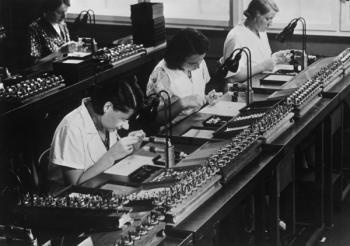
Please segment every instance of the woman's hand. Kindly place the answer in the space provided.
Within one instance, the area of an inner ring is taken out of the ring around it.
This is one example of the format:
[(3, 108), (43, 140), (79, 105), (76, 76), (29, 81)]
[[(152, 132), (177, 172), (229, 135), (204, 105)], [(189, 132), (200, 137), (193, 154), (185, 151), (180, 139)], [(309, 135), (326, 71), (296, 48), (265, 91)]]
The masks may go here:
[(137, 131), (133, 131), (128, 134), (128, 136), (133, 136), (138, 138), (138, 142), (137, 143), (133, 145), (134, 151), (135, 151), (139, 150), (143, 141), (143, 140), (146, 136), (145, 132), (143, 130), (139, 130)]
[(217, 92), (214, 90), (211, 91), (205, 96), (206, 102), (207, 103), (210, 105), (214, 105), (219, 98), (221, 95), (222, 97), (222, 93), (218, 92)]
[(59, 53), (64, 54), (66, 54), (76, 51), (78, 43), (74, 41), (70, 41), (62, 45), (59, 49)]
[(122, 138), (109, 149), (109, 151), (113, 156), (113, 157), (117, 160), (121, 159), (130, 154), (134, 151), (134, 145), (138, 143), (139, 141), (139, 137), (135, 136), (128, 136), (123, 138)]
[(274, 60), (270, 58), (265, 60), (261, 63), (261, 70), (260, 72), (268, 71), (272, 71), (275, 65), (274, 61), (272, 61)]
[(272, 58), (275, 64), (285, 64), (289, 62), (290, 62), (292, 54), (291, 54), (290, 50), (281, 50), (272, 54)]
[(180, 99), (182, 104), (183, 109), (194, 108), (198, 108), (202, 106), (206, 103), (206, 101), (205, 97), (197, 94), (188, 96), (185, 97)]

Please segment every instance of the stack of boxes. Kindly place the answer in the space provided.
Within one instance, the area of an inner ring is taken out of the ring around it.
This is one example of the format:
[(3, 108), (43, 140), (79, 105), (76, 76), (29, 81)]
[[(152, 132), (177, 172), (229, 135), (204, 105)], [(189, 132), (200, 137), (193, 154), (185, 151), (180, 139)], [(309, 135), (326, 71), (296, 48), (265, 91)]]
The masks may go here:
[(142, 44), (146, 47), (155, 46), (162, 43), (166, 41), (165, 28), (165, 24), (163, 3), (146, 2), (142, 2), (137, 4), (131, 5), (131, 14), (132, 26), (133, 42), (136, 44)]

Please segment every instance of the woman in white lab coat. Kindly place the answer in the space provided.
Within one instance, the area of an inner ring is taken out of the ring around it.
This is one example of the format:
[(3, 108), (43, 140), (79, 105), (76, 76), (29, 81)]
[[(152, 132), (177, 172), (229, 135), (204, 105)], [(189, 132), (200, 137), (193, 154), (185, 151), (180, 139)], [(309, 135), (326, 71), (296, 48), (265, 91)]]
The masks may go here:
[[(252, 0), (244, 12), (246, 18), (232, 29), (228, 34), (224, 43), (223, 56), (221, 59), (221, 63), (228, 59), (234, 50), (238, 48), (247, 47), (251, 50), (252, 71), (252, 75), (267, 71), (272, 70), (276, 64), (287, 63), (290, 59), (290, 50), (279, 51), (273, 54), (272, 54), (268, 39), (266, 32), (276, 14), (279, 10), (278, 6), (271, 0)], [(236, 73), (229, 72), (227, 76), (233, 76), (234, 79), (238, 81), (243, 81), (247, 79), (246, 56), (243, 54), (239, 64), (239, 67)]]
[(142, 130), (131, 132), (124, 138), (119, 137), (118, 130), (128, 128), (128, 120), (139, 108), (141, 104), (138, 94), (137, 88), (126, 82), (120, 81), (110, 86), (96, 86), (91, 97), (83, 99), (80, 106), (65, 116), (57, 128), (54, 135), (51, 146), (48, 179), (54, 184), (64, 185), (75, 184), (79, 184), (93, 177), (114, 165), (116, 161), (121, 159), (132, 153), (138, 149), (142, 140), (145, 135)]
[[(210, 77), (206, 63), (204, 59), (208, 50), (209, 44), (209, 40), (200, 31), (190, 28), (186, 28), (178, 32), (168, 43), (164, 59), (159, 62), (151, 74), (147, 86), (147, 95), (157, 94), (161, 91), (165, 91), (169, 94), (171, 101), (171, 113), (172, 117), (175, 122), (200, 109), (205, 103), (210, 103), (217, 98), (214, 90), (205, 95), (206, 85), (210, 81)], [(162, 123), (166, 121), (165, 113), (166, 107), (160, 105), (157, 117), (157, 122)]]

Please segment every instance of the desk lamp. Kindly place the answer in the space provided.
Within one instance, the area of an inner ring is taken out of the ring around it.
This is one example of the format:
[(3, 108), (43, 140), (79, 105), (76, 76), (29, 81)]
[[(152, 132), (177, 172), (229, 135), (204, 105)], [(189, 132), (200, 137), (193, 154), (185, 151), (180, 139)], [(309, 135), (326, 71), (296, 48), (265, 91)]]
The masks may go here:
[[(175, 164), (175, 156), (174, 147), (171, 143), (172, 131), (171, 102), (171, 98), (168, 92), (164, 90), (160, 90), (158, 93), (154, 93), (148, 96), (148, 98), (156, 97), (160, 98), (167, 107), (165, 111), (165, 118), (166, 116), (168, 122), (166, 124), (167, 130), (166, 128), (167, 132), (165, 139), (165, 147), (166, 167), (167, 168), (173, 167)], [(164, 140), (160, 140), (159, 138), (147, 138), (150, 139), (152, 143), (153, 142), (164, 143)], [(162, 94), (166, 94), (167, 98), (165, 99)], [(158, 107), (158, 103), (157, 105), (152, 105)]]
[(252, 84), (252, 77), (251, 56), (251, 52), (249, 48), (248, 47), (244, 47), (240, 48), (234, 49), (230, 56), (226, 59), (222, 66), (226, 71), (230, 71), (234, 73), (236, 73), (239, 67), (239, 62), (243, 53), (244, 53), (247, 59), (246, 58), (247, 65), (246, 63), (247, 69), (247, 77), (246, 98), (246, 104), (248, 105), (253, 102), (253, 98), (252, 93), (253, 95)]
[(276, 38), (281, 42), (285, 42), (286, 39), (291, 37), (293, 34), (296, 26), (299, 21), (302, 23), (302, 71), (307, 65), (307, 60), (305, 56), (306, 54), (306, 22), (304, 18), (302, 17), (298, 17), (300, 18), (295, 18), (290, 21), (287, 26), (283, 29), (281, 33), (278, 34)]
[(158, 94), (159, 94), (160, 98), (162, 98), (165, 106), (166, 102), (162, 94), (166, 94), (167, 98), (167, 110), (165, 111), (167, 114), (168, 120), (167, 129), (165, 150), (166, 158), (166, 168), (169, 168), (174, 166), (175, 164), (175, 158), (174, 147), (171, 143), (172, 131), (172, 126), (171, 107), (171, 99), (170, 95), (167, 91), (163, 90), (160, 90)]
[[(85, 10), (81, 11), (77, 17), (74, 22), (74, 24), (78, 26), (78, 27), (85, 26), (88, 24), (92, 24), (95, 25), (96, 23), (95, 18), (95, 14), (93, 10), (91, 9), (87, 10)], [(93, 35), (92, 30), (90, 34), (91, 41), (91, 50), (93, 54), (95, 51), (95, 47)]]
[(226, 88), (226, 77), (229, 70), (232, 71), (237, 71), (239, 63), (239, 61), (241, 56), (241, 52), (237, 53), (234, 60), (232, 58), (235, 52), (232, 52), (230, 56), (218, 67), (212, 77), (215, 82), (216, 87), (215, 88), (216, 91), (221, 91), (225, 92)]

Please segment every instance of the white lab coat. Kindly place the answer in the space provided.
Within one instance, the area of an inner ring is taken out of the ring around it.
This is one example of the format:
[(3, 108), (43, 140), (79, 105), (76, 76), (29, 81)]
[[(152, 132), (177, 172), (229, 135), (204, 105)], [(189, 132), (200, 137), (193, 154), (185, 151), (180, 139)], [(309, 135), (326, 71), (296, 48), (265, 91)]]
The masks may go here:
[[(171, 98), (172, 103), (180, 98), (192, 95), (198, 95), (205, 96), (205, 88), (210, 79), (210, 77), (206, 63), (203, 59), (198, 69), (191, 71), (191, 79), (183, 70), (177, 69), (169, 69), (166, 65), (165, 61), (163, 58), (154, 69), (150, 76), (147, 86), (147, 90), (146, 94), (149, 95), (164, 90), (168, 92)], [(182, 118), (181, 115), (186, 116), (199, 109), (191, 109), (189, 110), (185, 110), (180, 113), (180, 118), (175, 119), (175, 122)]]
[[(68, 114), (64, 118), (60, 123), (55, 132), (53, 140), (51, 144), (50, 161), (48, 173), (49, 175), (49, 180), (62, 184), (63, 184), (63, 175), (60, 167), (68, 167), (76, 169), (81, 169), (85, 171), (99, 160), (107, 151), (107, 150), (100, 137), (89, 113), (85, 105), (86, 100), (90, 100), (88, 98), (84, 98), (80, 106)], [(116, 130), (109, 133), (109, 145), (110, 147), (118, 141), (119, 137)]]
[[(244, 47), (248, 47), (251, 52), (251, 56), (252, 66), (260, 63), (267, 59), (271, 58), (272, 53), (271, 50), (266, 32), (259, 32), (259, 37), (255, 34), (241, 22), (230, 31), (227, 36), (224, 44), (223, 55), (220, 61), (223, 63), (231, 54), (235, 49)], [(241, 71), (241, 69), (246, 69), (246, 55), (242, 54), (238, 71)], [(229, 72), (227, 77), (234, 75), (234, 73)]]

